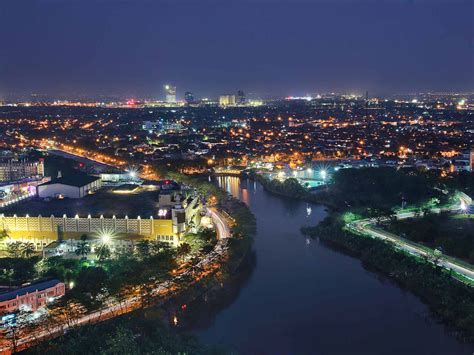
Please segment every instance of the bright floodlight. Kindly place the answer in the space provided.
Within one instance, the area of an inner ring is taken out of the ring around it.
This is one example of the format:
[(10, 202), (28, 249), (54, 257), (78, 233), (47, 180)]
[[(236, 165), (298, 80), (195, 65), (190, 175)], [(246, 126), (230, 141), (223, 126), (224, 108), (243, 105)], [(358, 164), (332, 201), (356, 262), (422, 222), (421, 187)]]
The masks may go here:
[(320, 174), (323, 179), (326, 179), (327, 174), (326, 170), (322, 170), (321, 169)]
[(464, 213), (467, 209), (467, 206), (465, 202), (463, 201), (465, 200), (461, 200), (460, 210), (461, 209)]
[(107, 244), (111, 242), (111, 235), (107, 233), (102, 235), (101, 234), (100, 238), (102, 242), (102, 243)]
[(308, 168), (307, 171), (308, 173), (312, 173), (312, 168)]
[(129, 173), (130, 177), (135, 178), (136, 176), (136, 172), (134, 171), (130, 171)]
[(97, 233), (97, 236), (101, 243), (104, 244), (111, 244), (113, 241), (116, 235), (113, 229), (107, 228), (105, 228)]

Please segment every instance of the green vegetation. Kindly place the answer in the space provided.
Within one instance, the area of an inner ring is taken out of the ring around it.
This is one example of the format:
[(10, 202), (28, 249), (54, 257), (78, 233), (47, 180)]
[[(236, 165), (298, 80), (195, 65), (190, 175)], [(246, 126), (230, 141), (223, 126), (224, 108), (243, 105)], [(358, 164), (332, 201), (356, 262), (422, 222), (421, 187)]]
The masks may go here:
[[(350, 233), (345, 227), (348, 223), (364, 218), (375, 218), (378, 224), (390, 224), (389, 230), (423, 246), (430, 252), (439, 247), (444, 253), (472, 261), (473, 236), (472, 219), (455, 219), (445, 214), (433, 216), (428, 213), (432, 208), (448, 206), (458, 202), (456, 191), (474, 192), (474, 173), (461, 173), (442, 177), (438, 171), (424, 171), (408, 168), (399, 169), (387, 168), (363, 168), (361, 169), (342, 169), (335, 173), (328, 187), (313, 194), (296, 186), (294, 179), (288, 179), (284, 182), (271, 181), (264, 177), (257, 175), (253, 177), (261, 182), (267, 191), (280, 195), (324, 204), (333, 208), (333, 213), (316, 227), (304, 227), (303, 232), (340, 248), (361, 259), (365, 266), (388, 275), (405, 287), (422, 298), (439, 318), (460, 331), (460, 337), (470, 341), (474, 341), (474, 289), (452, 277), (450, 272), (432, 263), (427, 259), (415, 257), (387, 242), (363, 236), (354, 231)], [(403, 206), (403, 211), (414, 211), (420, 216), (425, 215), (422, 219), (400, 220), (395, 219), (395, 211), (401, 211)], [(432, 257), (438, 257), (435, 252)]]
[(419, 218), (396, 220), (385, 226), (387, 230), (410, 240), (427, 246), (433, 249), (439, 249), (445, 254), (465, 260), (467, 260), (474, 265), (474, 219), (463, 219), (455, 218), (450, 214), (446, 213), (436, 214), (427, 214)]
[(470, 196), (474, 196), (474, 173), (465, 171), (463, 171), (453, 175), (447, 180), (447, 184), (449, 187), (463, 191)]
[(329, 191), (330, 196), (338, 206), (344, 206), (349, 208), (368, 207), (380, 209), (390, 209), (399, 206), (403, 203), (408, 206), (419, 206), (426, 205), (431, 207), (435, 201), (441, 203), (447, 200), (449, 195), (444, 193), (446, 187), (438, 172), (434, 171), (422, 171), (410, 168), (397, 169), (389, 168), (364, 168), (360, 169), (342, 169), (335, 173), (332, 180)]
[(282, 182), (277, 179), (272, 180), (265, 176), (258, 174), (254, 173), (250, 173), (250, 177), (256, 180), (261, 183), (265, 190), (273, 194), (278, 195), (285, 197), (299, 199), (304, 200), (309, 202), (313, 202), (317, 203), (321, 201), (317, 195), (311, 193), (299, 183), (297, 179), (293, 178), (289, 178)]
[[(366, 216), (379, 215), (382, 210), (385, 214), (392, 209), (410, 206), (421, 206), (425, 208), (431, 208), (448, 202), (455, 185), (452, 181), (442, 178), (438, 172), (432, 171), (425, 172), (410, 168), (396, 169), (395, 168), (376, 168), (344, 169), (335, 172), (327, 188), (314, 193), (310, 192), (298, 183), (297, 179), (289, 178), (282, 182), (270, 179), (253, 173), (252, 177), (258, 180), (264, 187), (269, 192), (288, 197), (300, 199), (311, 202), (321, 203), (339, 210), (350, 210), (354, 212), (360, 212)], [(371, 207), (372, 213), (367, 209)]]
[(413, 257), (395, 249), (391, 244), (379, 240), (361, 236), (346, 232), (343, 228), (344, 224), (338, 216), (332, 215), (315, 227), (303, 227), (302, 232), (314, 238), (317, 237), (331, 245), (341, 248), (360, 259), (365, 266), (373, 270), (384, 273), (417, 295), (428, 304), (433, 312), (446, 323), (459, 331), (458, 336), (465, 341), (474, 341), (474, 288), (454, 280), (448, 272), (440, 267)]
[(93, 355), (120, 354), (158, 354), (162, 355), (169, 354), (224, 354), (228, 352), (218, 348), (203, 346), (195, 337), (177, 332), (167, 327), (159, 320), (160, 316), (156, 316), (147, 311), (139, 311), (129, 314), (96, 324), (82, 327), (62, 337), (42, 343), (24, 352), (28, 354), (89, 354)]
[(32, 280), (37, 276), (36, 265), (39, 259), (38, 257), (24, 258), (9, 257), (5, 258), (0, 258), (0, 285), (9, 285), (13, 286), (22, 284), (28, 282)]
[(211, 228), (201, 228), (195, 234), (191, 233), (186, 235), (184, 239), (191, 248), (190, 254), (198, 255), (203, 255), (209, 253), (214, 247), (217, 241), (217, 235), (215, 230)]
[(102, 305), (103, 301), (109, 296), (116, 298), (121, 298), (138, 289), (143, 290), (151, 284), (156, 284), (168, 278), (172, 270), (177, 267), (176, 259), (184, 257), (164, 242), (148, 241), (142, 241), (136, 245), (135, 253), (117, 253), (108, 259), (104, 254), (108, 254), (106, 246), (100, 246), (103, 250), (100, 265), (95, 265), (94, 261), (66, 259), (62, 257), (51, 257), (43, 261), (40, 268), (42, 277), (55, 277), (68, 284), (72, 282), (75, 286), (61, 299), (60, 305), (65, 305), (71, 303), (79, 303), (87, 309), (94, 309)]
[(234, 221), (231, 230), (233, 238), (229, 239), (229, 259), (227, 263), (228, 270), (233, 270), (238, 266), (249, 250), (252, 244), (252, 238), (256, 229), (256, 221), (254, 216), (246, 205), (223, 190), (214, 184), (208, 182), (207, 178), (202, 176), (190, 176), (161, 169), (160, 174), (186, 185), (192, 186), (198, 191), (200, 195), (210, 200), (215, 197), (217, 204), (217, 208), (230, 216)]

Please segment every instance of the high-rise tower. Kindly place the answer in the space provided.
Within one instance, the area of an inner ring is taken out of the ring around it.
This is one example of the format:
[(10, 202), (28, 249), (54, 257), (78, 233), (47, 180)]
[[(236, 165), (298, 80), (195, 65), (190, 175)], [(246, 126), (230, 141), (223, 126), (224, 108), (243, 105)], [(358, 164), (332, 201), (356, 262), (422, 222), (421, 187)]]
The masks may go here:
[(176, 86), (166, 85), (164, 86), (166, 97), (166, 102), (169, 103), (175, 103), (176, 101)]

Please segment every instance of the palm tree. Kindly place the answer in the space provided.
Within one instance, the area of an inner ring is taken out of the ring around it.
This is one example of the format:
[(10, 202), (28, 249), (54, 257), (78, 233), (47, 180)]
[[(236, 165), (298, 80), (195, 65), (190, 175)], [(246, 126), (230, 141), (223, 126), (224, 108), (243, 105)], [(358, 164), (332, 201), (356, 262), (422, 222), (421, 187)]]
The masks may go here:
[(109, 247), (105, 244), (101, 244), (98, 248), (96, 253), (99, 260), (100, 261), (102, 262), (107, 259), (111, 257), (111, 251)]
[(11, 243), (8, 244), (7, 249), (8, 253), (13, 257), (15, 258), (19, 258), (21, 255), (21, 251), (22, 243), (18, 241)]
[(35, 252), (35, 245), (31, 242), (26, 242), (21, 245), (21, 253), (23, 257), (28, 258), (34, 254)]
[(184, 261), (185, 257), (191, 252), (191, 248), (190, 244), (186, 243), (182, 243), (182, 244), (178, 246), (177, 251), (177, 255), (182, 258), (182, 261)]
[[(89, 254), (91, 250), (89, 243), (86, 242), (88, 241), (82, 240), (79, 244), (76, 249), (75, 251), (76, 255), (81, 256), (82, 256), (83, 260), (87, 258), (87, 254)], [(82, 239), (82, 237), (80, 238)]]

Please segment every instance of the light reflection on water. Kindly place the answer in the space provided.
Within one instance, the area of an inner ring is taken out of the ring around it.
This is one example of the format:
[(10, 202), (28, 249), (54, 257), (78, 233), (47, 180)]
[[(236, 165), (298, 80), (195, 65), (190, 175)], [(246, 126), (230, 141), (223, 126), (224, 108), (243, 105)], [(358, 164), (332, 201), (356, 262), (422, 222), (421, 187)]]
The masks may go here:
[(251, 267), (247, 268), (239, 281), (230, 286), (231, 290), (218, 296), (218, 306), (213, 306), (208, 302), (192, 304), (188, 318), (188, 327), (205, 343), (220, 344), (244, 354), (441, 354), (472, 354), (472, 345), (461, 344), (439, 324), (431, 319), (428, 309), (419, 299), (382, 277), (364, 269), (359, 260), (329, 248), (317, 240), (312, 240), (301, 235), (300, 227), (304, 225), (315, 225), (327, 215), (322, 206), (276, 197), (269, 194), (256, 182), (235, 177), (218, 177), (216, 182), (227, 191), (247, 204), (257, 218), (257, 233), (255, 237)]

